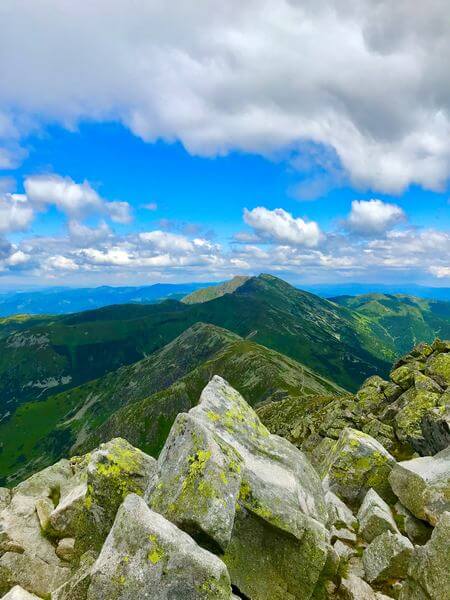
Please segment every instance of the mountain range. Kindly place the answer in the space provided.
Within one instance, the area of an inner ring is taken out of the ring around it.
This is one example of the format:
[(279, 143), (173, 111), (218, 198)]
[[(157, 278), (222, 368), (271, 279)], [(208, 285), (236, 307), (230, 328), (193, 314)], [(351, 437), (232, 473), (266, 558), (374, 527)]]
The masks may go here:
[(376, 374), (386, 378), (393, 361), (416, 341), (431, 341), (435, 336), (450, 337), (450, 304), (402, 296), (374, 295), (359, 297), (337, 297), (331, 301), (298, 289), (275, 277), (263, 274), (257, 277), (243, 278), (189, 295), (184, 301), (166, 300), (156, 304), (133, 304), (115, 305), (69, 315), (49, 315), (12, 317), (0, 320), (0, 472), (6, 482), (15, 481), (68, 453), (84, 452), (115, 436), (122, 436), (152, 455), (157, 455), (177, 414), (190, 409), (196, 403), (201, 390), (215, 373), (225, 378), (255, 406), (290, 398), (299, 399), (316, 396), (343, 396), (356, 390), (367, 377)]

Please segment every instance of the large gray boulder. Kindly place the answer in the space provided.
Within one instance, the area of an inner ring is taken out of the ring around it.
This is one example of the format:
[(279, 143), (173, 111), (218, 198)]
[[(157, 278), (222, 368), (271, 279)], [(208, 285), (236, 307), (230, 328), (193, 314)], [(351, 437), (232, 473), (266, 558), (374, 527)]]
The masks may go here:
[(150, 506), (203, 542), (222, 549), (223, 560), (227, 564), (232, 582), (244, 594), (257, 600), (301, 597), (306, 600), (316, 593), (331, 550), (325, 525), (328, 517), (320, 479), (303, 454), (287, 441), (270, 434), (240, 394), (216, 375), (203, 391), (198, 405), (186, 415), (179, 416), (158, 461), (158, 474), (147, 495)]
[(366, 542), (371, 542), (379, 535), (386, 531), (390, 531), (395, 534), (399, 532), (390, 508), (374, 490), (370, 489), (367, 493), (357, 515), (359, 526), (359, 532)]
[(163, 600), (181, 599), (186, 600), (231, 600), (231, 587), (226, 567), (219, 558), (198, 546), (190, 537), (160, 515), (149, 509), (145, 502), (137, 495), (129, 494), (118, 512), (112, 529), (92, 570), (87, 600), (104, 600), (108, 598), (116, 600), (135, 600), (148, 597)]
[(369, 435), (351, 428), (345, 428), (331, 450), (321, 473), (324, 478), (324, 485), (329, 487), (340, 498), (351, 505), (359, 506), (369, 489), (373, 488), (382, 498), (389, 502), (394, 502), (395, 500), (388, 482), (388, 477), (396, 461), (381, 444)]
[(407, 581), (400, 595), (400, 600), (450, 600), (450, 512), (445, 512), (441, 517), (434, 530), (430, 539), (426, 545), (416, 548), (409, 565)]
[(427, 521), (434, 526), (445, 511), (450, 511), (450, 446), (432, 457), (421, 457), (396, 464), (389, 477), (389, 481), (394, 492), (403, 504), (416, 517)]
[(394, 534), (388, 530), (373, 540), (363, 553), (363, 563), (367, 581), (379, 583), (391, 579), (406, 577), (408, 567), (414, 548), (413, 544), (405, 537), (398, 533)]

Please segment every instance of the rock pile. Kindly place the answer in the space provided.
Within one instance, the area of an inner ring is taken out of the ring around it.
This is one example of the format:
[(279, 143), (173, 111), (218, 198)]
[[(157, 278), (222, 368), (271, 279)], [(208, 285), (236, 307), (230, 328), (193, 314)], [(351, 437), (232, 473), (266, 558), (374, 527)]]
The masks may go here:
[[(56, 600), (228, 600), (241, 598), (255, 600), (381, 600), (385, 597), (418, 600), (450, 600), (450, 449), (400, 462), (371, 435), (346, 426), (332, 442), (317, 472), (304, 453), (288, 441), (269, 432), (243, 398), (220, 377), (215, 376), (203, 391), (198, 405), (188, 413), (178, 415), (157, 462), (119, 437), (105, 444), (90, 454), (59, 462), (29, 478), (12, 490), (0, 489), (0, 594), (7, 600), (47, 599)], [(443, 396), (442, 362), (434, 359), (431, 351), (421, 372), (414, 367), (412, 381), (402, 370), (406, 394), (419, 379), (434, 364), (433, 377)]]

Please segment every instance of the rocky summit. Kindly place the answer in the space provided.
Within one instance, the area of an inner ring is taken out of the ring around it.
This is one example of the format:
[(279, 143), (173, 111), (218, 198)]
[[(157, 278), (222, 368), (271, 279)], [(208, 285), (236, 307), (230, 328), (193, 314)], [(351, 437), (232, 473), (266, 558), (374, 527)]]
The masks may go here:
[[(313, 401), (308, 416), (283, 428), (282, 415), (291, 414), (281, 400), (258, 410), (266, 425), (240, 394), (219, 376), (213, 376), (202, 392), (196, 407), (177, 416), (157, 461), (121, 438), (112, 439), (88, 454), (58, 461), (11, 489), (0, 488), (0, 594), (7, 600), (47, 599), (56, 600), (310, 600), (450, 600), (450, 457), (448, 445), (448, 405), (450, 345), (439, 342), (416, 348), (396, 365), (389, 381), (371, 377), (355, 396)], [(278, 422), (273, 416), (274, 404), (279, 404)], [(286, 438), (273, 433), (278, 427)]]

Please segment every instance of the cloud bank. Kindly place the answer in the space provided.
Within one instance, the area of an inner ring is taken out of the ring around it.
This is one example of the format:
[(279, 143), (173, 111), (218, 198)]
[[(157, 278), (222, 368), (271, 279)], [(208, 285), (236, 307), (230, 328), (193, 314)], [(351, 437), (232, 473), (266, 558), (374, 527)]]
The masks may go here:
[[(413, 183), (435, 190), (444, 188), (450, 172), (450, 112), (448, 4), (445, 0), (430, 0), (426, 3), (382, 0), (320, 0), (300, 2), (289, 0), (232, 0), (213, 7), (207, 0), (179, 3), (176, 10), (163, 0), (135, 0), (132, 7), (122, 0), (96, 0), (88, 3), (69, 0), (41, 0), (29, 1), (3, 0), (0, 48), (0, 168), (13, 168), (23, 157), (22, 139), (30, 132), (55, 121), (71, 128), (83, 119), (119, 121), (144, 140), (180, 140), (191, 154), (220, 155), (235, 149), (267, 155), (287, 152), (294, 156), (309, 154), (312, 162), (324, 166), (324, 156), (336, 155), (339, 178), (343, 174), (356, 186), (397, 194)], [(324, 181), (312, 181), (308, 188), (298, 192), (307, 195), (323, 188)], [(117, 206), (116, 218), (126, 218)]]

